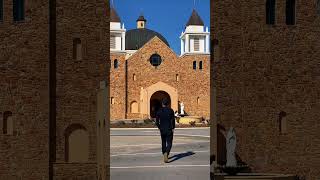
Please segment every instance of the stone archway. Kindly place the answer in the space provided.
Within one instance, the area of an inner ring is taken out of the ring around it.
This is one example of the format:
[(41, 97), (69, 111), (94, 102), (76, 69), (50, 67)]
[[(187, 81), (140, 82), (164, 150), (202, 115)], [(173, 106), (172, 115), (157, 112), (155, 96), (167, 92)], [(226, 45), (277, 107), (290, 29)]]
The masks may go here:
[(175, 111), (179, 110), (178, 109), (178, 93), (177, 89), (163, 82), (159, 82), (157, 83), (152, 85), (146, 88), (147, 89), (141, 88), (140, 97), (140, 108), (142, 117), (146, 118), (147, 117), (151, 117), (151, 113), (150, 115), (151, 109), (150, 102), (152, 95), (159, 91), (160, 92), (161, 91), (166, 93), (169, 95), (171, 103), (171, 108)]
[[(170, 95), (167, 92), (163, 91), (158, 91), (156, 92), (151, 96), (150, 101), (150, 114), (151, 118), (155, 118), (156, 114), (157, 111), (161, 108), (162, 102), (163, 99), (166, 98), (170, 101), (171, 101)], [(170, 102), (169, 107), (171, 107), (171, 103)]]

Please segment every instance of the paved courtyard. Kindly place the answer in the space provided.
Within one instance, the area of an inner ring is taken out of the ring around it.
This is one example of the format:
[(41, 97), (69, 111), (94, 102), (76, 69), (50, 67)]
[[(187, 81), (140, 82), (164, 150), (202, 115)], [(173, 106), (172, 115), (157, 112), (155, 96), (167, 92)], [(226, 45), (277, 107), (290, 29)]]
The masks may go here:
[(163, 163), (163, 158), (161, 152), (161, 138), (157, 129), (111, 129), (111, 171), (111, 180), (165, 180), (169, 179), (180, 180), (209, 180), (209, 173), (210, 135), (209, 128), (194, 128), (184, 129), (176, 129), (174, 134), (173, 147), (170, 154), (169, 163)]

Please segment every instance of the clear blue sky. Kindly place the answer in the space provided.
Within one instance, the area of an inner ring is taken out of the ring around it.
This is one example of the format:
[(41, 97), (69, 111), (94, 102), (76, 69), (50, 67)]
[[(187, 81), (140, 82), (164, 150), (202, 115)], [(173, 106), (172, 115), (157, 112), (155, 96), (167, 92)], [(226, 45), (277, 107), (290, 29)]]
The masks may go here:
[[(210, 0), (195, 0), (195, 7), (194, 4), (194, 0), (129, 0), (114, 0), (114, 6), (123, 23), (124, 23), (127, 30), (134, 29), (136, 28), (136, 20), (142, 12), (147, 21), (146, 28), (156, 31), (163, 35), (167, 40), (171, 48), (178, 54), (180, 54), (180, 41), (179, 37), (192, 13), (192, 9), (195, 8), (204, 22), (206, 27), (209, 27), (210, 31)], [(112, 0), (109, 1), (112, 3)]]

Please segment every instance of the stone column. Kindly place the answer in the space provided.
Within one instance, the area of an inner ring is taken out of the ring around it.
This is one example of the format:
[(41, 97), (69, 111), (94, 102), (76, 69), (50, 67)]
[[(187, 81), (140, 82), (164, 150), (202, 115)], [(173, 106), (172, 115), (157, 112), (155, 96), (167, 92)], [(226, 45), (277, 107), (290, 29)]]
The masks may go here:
[[(211, 170), (210, 170), (213, 174), (214, 168), (215, 166), (216, 168), (218, 156), (217, 151), (218, 147), (217, 132), (217, 94), (217, 89), (216, 85), (211, 85), (211, 89), (210, 104), (210, 119), (211, 123), (210, 132), (210, 156), (214, 156), (215, 158), (214, 162), (211, 165)], [(209, 72), (212, 72), (212, 70), (210, 69), (211, 71)]]
[(107, 163), (110, 162), (110, 158), (108, 154), (110, 154), (108, 147), (110, 143), (109, 140), (109, 115), (109, 104), (107, 99), (108, 93), (108, 89), (107, 89), (105, 81), (101, 81), (103, 82), (100, 82), (100, 88), (97, 95), (97, 112), (96, 116), (97, 140), (97, 174), (102, 180), (106, 180), (110, 175), (109, 168), (107, 168), (111, 165)]

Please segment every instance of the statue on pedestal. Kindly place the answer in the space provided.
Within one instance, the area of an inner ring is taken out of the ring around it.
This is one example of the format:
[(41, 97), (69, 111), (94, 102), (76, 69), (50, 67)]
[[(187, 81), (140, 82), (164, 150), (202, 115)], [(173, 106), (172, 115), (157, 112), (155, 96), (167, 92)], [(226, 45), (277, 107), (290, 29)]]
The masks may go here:
[(234, 167), (237, 166), (236, 158), (235, 155), (236, 141), (236, 137), (235, 132), (233, 127), (231, 127), (228, 132), (227, 135), (226, 141), (227, 157), (227, 161), (226, 166), (227, 166), (231, 167), (230, 166)]
[(184, 105), (182, 101), (180, 104), (180, 115), (184, 115), (185, 114), (184, 109)]

